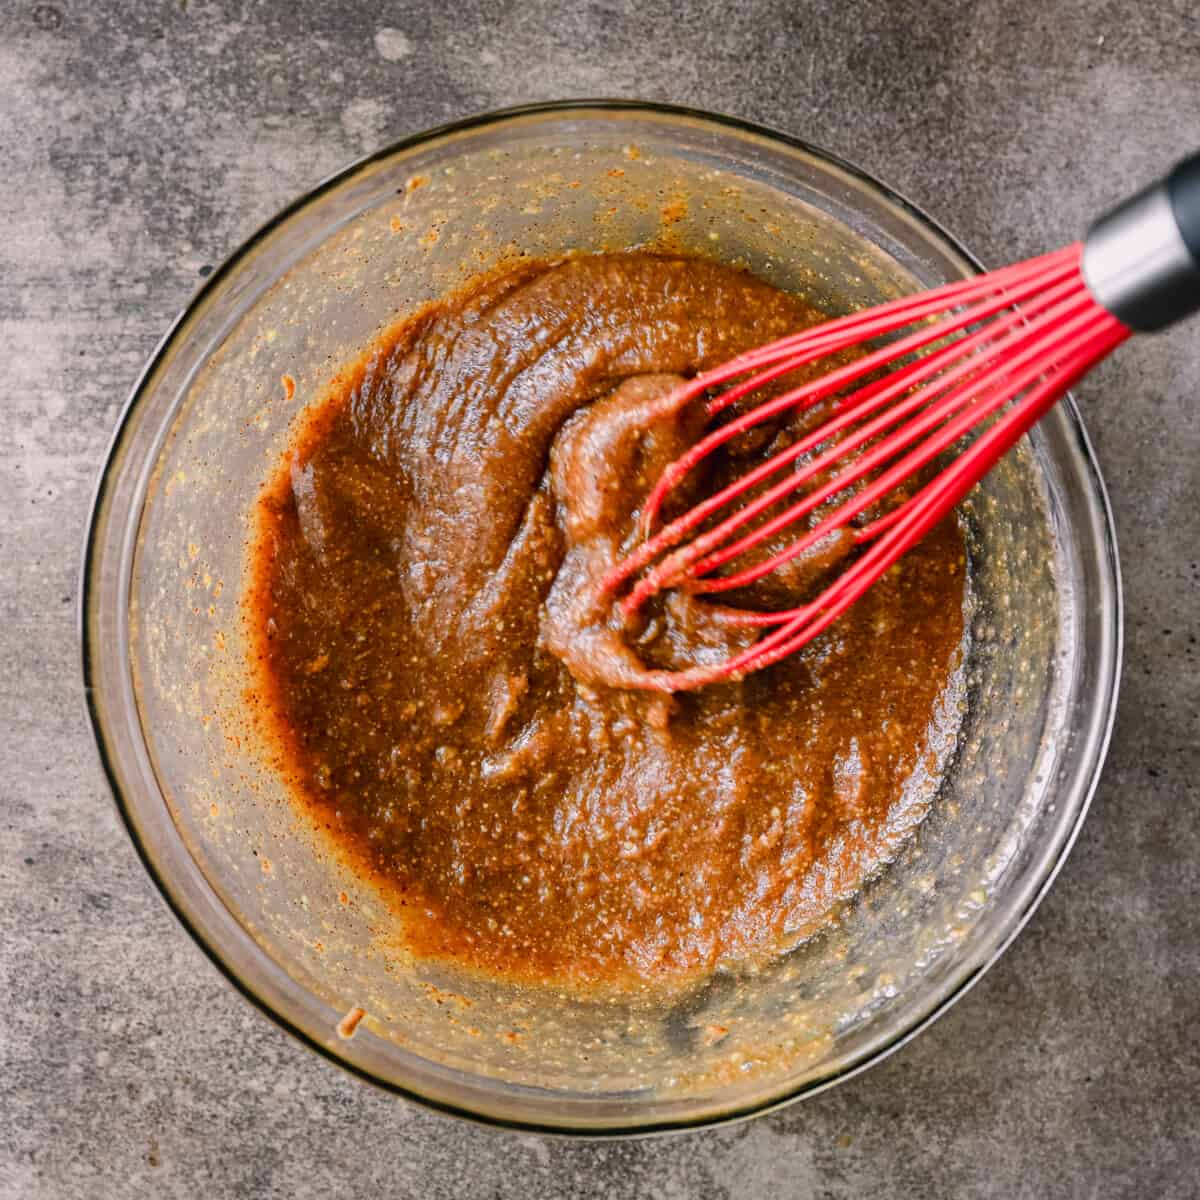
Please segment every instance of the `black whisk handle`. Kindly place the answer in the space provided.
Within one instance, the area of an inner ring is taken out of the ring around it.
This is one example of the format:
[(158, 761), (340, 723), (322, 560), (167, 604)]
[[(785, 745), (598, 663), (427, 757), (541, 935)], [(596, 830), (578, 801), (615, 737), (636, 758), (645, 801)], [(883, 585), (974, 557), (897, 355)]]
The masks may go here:
[(1178, 164), (1167, 178), (1167, 189), (1173, 212), (1185, 244), (1194, 260), (1200, 264), (1200, 152)]
[(1086, 235), (1082, 263), (1083, 277), (1096, 300), (1129, 328), (1141, 332), (1155, 331), (1200, 310), (1200, 153), (1181, 161), (1168, 176), (1117, 206), (1094, 223)]

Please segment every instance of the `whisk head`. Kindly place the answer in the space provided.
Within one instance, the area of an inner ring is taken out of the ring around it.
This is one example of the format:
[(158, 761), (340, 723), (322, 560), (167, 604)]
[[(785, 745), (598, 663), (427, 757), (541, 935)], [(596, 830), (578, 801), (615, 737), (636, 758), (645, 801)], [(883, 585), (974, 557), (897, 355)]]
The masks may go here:
[[(1079, 378), (1130, 335), (1130, 330), (1095, 301), (1080, 272), (1081, 243), (1045, 256), (832, 321), (751, 351), (680, 386), (680, 404), (705, 397), (710, 419), (735, 410), (666, 469), (641, 510), (641, 542), (601, 583), (627, 619), (665, 588), (713, 594), (743, 590), (832, 537), (851, 537), (859, 551), (815, 598), (784, 611), (726, 610), (725, 620), (764, 629), (758, 642), (716, 664), (654, 675), (654, 688), (680, 692), (761, 669), (796, 651), (827, 628), (905, 553), (928, 533)], [(828, 415), (803, 436), (667, 523), (659, 520), (670, 497), (697, 467), (736, 436), (830, 400)], [(835, 356), (837, 365), (816, 378), (754, 402), (754, 397), (795, 371)], [(777, 550), (773, 543), (819, 510), (823, 512)], [(927, 479), (928, 470), (943, 454), (950, 460)], [(920, 485), (896, 502), (915, 479)]]

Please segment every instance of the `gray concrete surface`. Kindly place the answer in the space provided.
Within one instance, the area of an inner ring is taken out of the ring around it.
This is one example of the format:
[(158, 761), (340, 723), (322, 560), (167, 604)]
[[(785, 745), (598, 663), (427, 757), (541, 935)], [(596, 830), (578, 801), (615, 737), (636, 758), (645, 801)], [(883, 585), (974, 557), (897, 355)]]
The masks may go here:
[(5, 1200), (190, 1197), (792, 1197), (1191, 1197), (1200, 1189), (1200, 804), (1200, 602), (1200, 325), (1129, 347), (1079, 389), (1120, 526), (1128, 608), (1127, 667), (1112, 753), (1092, 814), (1065, 872), (1026, 933), (979, 987), (934, 1028), (878, 1069), (806, 1104), (732, 1130), (623, 1145), (569, 1144), (484, 1131), (403, 1106), (317, 1060), (237, 999), (169, 915), (142, 870), (110, 804), (80, 704), (74, 624), (77, 559), (93, 481), (118, 410), (146, 355), (203, 275), (296, 191), (385, 140), (476, 110), (533, 99), (603, 94), (665, 99), (727, 111), (786, 129), (855, 159), (913, 197), (993, 263), (1072, 238), (1092, 212), (1200, 141), (1200, 20), (1189, 0), (1118, 4), (1091, 0), (821, 4), (798, 0), (733, 4), (423, 2), (228, 4), (0, 0), (0, 993), (0, 1196)]

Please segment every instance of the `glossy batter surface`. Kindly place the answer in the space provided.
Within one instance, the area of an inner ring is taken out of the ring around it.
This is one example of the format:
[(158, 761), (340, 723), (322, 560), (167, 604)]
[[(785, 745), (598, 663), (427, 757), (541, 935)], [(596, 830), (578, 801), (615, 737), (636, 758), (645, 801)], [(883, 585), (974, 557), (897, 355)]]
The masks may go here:
[[(632, 544), (633, 517), (662, 466), (697, 435), (704, 416), (670, 411), (667, 397), (678, 378), (818, 320), (820, 314), (748, 275), (701, 259), (632, 253), (530, 264), (486, 280), (394, 329), (316, 415), (263, 499), (254, 581), (246, 596), (259, 659), (260, 695), (300, 798), (392, 897), (414, 951), (512, 977), (607, 984), (681, 976), (767, 952), (810, 930), (889, 856), (920, 819), (955, 737), (964, 573), (962, 537), (946, 523), (804, 653), (743, 681), (667, 698), (636, 689), (646, 670), (705, 662), (747, 643), (701, 601), (671, 596), (633, 630), (617, 629), (587, 586)], [(744, 603), (778, 603), (801, 593), (846, 548), (836, 544)], [(736, 444), (717, 472), (737, 472), (794, 433), (786, 427)]]

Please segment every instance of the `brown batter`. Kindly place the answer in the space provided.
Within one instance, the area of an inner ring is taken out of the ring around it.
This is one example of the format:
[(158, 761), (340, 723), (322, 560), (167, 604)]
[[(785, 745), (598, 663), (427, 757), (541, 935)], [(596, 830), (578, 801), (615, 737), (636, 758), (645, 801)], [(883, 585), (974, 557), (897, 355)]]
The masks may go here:
[[(948, 521), (806, 651), (748, 679), (671, 697), (638, 690), (650, 671), (710, 661), (748, 643), (710, 604), (678, 594), (653, 605), (635, 629), (621, 629), (589, 585), (632, 544), (636, 509), (664, 464), (696, 436), (703, 414), (670, 411), (669, 389), (680, 378), (820, 319), (816, 311), (744, 273), (699, 259), (630, 252), (532, 264), (489, 278), (393, 329), (312, 420), (283, 471), (264, 491), (260, 540), (247, 608), (257, 635), (262, 696), (298, 792), (340, 843), (387, 885), (414, 951), (513, 977), (606, 984), (679, 976), (770, 951), (810, 929), (890, 856), (919, 819), (954, 740), (965, 570), (960, 532)], [(847, 547), (837, 542), (741, 603), (794, 602)], [(734, 474), (794, 433), (787, 427), (733, 443), (716, 473)]]

